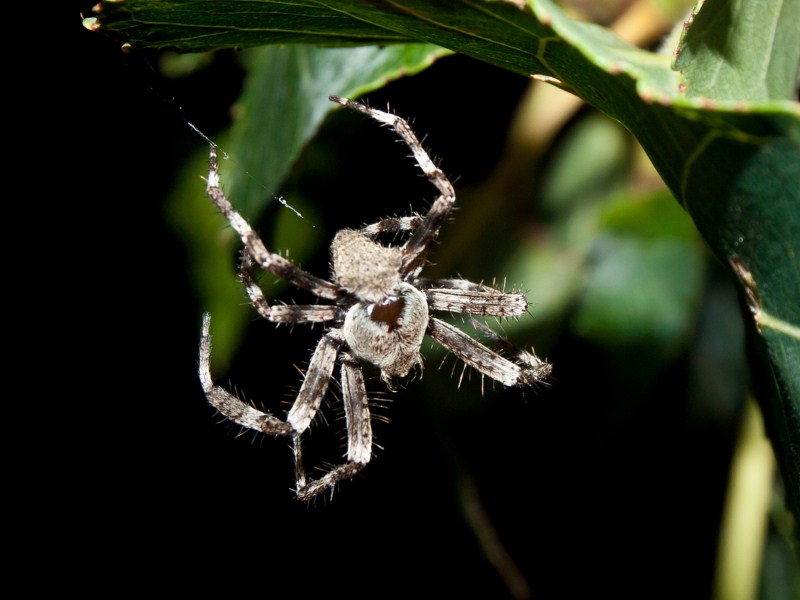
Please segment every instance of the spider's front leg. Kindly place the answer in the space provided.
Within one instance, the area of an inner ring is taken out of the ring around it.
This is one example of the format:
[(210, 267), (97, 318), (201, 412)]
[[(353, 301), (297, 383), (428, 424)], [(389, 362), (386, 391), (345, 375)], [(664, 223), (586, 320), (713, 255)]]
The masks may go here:
[(407, 121), (396, 115), (375, 109), (358, 102), (336, 96), (330, 96), (330, 100), (339, 104), (362, 113), (382, 124), (390, 127), (410, 149), (424, 175), (439, 192), (439, 196), (435, 199), (427, 213), (421, 217), (413, 217), (404, 222), (397, 220), (399, 228), (414, 231), (402, 248), (403, 259), (401, 272), (404, 277), (416, 277), (425, 265), (429, 251), (441, 228), (451, 213), (456, 198), (454, 188), (444, 173), (431, 159), (414, 133)]
[(260, 268), (264, 269), (302, 289), (307, 290), (319, 297), (331, 300), (337, 300), (339, 293), (338, 287), (332, 283), (312, 275), (299, 268), (286, 258), (268, 251), (262, 240), (245, 219), (236, 211), (220, 186), (218, 164), (217, 147), (212, 144), (210, 149), (209, 166), (209, 174), (207, 180), (206, 192), (208, 196), (240, 237), (244, 245), (245, 251)]

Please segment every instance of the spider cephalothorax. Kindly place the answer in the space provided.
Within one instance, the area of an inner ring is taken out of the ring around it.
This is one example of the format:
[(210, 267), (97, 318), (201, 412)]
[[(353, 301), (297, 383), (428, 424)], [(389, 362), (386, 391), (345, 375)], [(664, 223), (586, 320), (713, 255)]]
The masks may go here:
[(347, 229), (336, 234), (331, 247), (334, 281), (357, 298), (358, 302), (348, 309), (344, 320), (343, 333), (347, 344), (357, 358), (368, 361), (381, 369), (382, 377), (387, 380), (394, 376), (403, 377), (417, 364), (421, 363), (419, 350), (428, 324), (428, 307), (425, 295), (418, 289), (401, 279), (402, 253), (400, 248), (383, 246), (359, 231)]
[[(209, 402), (227, 418), (240, 425), (275, 436), (293, 436), (298, 498), (311, 498), (361, 470), (371, 459), (372, 433), (369, 408), (362, 367), (365, 362), (376, 366), (387, 383), (394, 377), (404, 377), (417, 365), (421, 365), (420, 348), (425, 335), (429, 335), (469, 366), (506, 386), (530, 386), (547, 378), (552, 367), (532, 353), (511, 346), (482, 323), (475, 322), (477, 328), (512, 352), (513, 360), (503, 357), (453, 326), (430, 315), (434, 311), (501, 317), (518, 317), (528, 309), (523, 293), (501, 291), (460, 279), (428, 280), (419, 277), (430, 249), (456, 201), (453, 187), (440, 169), (432, 162), (405, 120), (396, 116), (343, 98), (331, 97), (333, 101), (358, 111), (392, 128), (410, 148), (419, 166), (440, 193), (426, 214), (385, 220), (357, 229), (339, 230), (332, 243), (332, 281), (312, 276), (281, 256), (268, 251), (259, 236), (234, 209), (219, 185), (216, 148), (212, 146), (207, 193), (244, 242), (241, 276), (250, 299), (261, 316), (275, 323), (324, 323), (328, 325), (313, 354), (297, 397), (285, 420), (248, 405), (213, 382), (210, 373), (210, 316), (204, 315), (200, 354), (200, 379)], [(301, 435), (310, 425), (324, 397), (337, 362), (339, 356), (342, 395), (347, 423), (347, 463), (335, 467), (319, 478), (307, 482), (302, 459)], [(256, 265), (331, 303), (303, 305), (269, 305), (249, 271)], [(384, 246), (375, 239), (382, 233), (408, 233), (408, 239), (400, 246)]]

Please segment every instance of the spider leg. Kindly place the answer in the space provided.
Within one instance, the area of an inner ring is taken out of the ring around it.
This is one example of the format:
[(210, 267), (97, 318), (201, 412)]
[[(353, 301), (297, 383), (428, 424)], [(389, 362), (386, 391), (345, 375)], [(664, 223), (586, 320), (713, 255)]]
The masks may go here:
[(473, 326), (506, 350), (515, 357), (517, 361), (526, 367), (536, 372), (541, 380), (549, 376), (552, 370), (552, 365), (542, 360), (532, 352), (519, 348), (476, 319), (471, 319)]
[(419, 278), (415, 281), (420, 288), (434, 288), (449, 289), (471, 291), (490, 291), (496, 293), (505, 293), (505, 289), (501, 290), (487, 286), (483, 282), (477, 283), (460, 278), (435, 279)]
[(227, 220), (231, 226), (239, 235), (244, 245), (246, 251), (260, 267), (288, 281), (298, 287), (309, 291), (322, 298), (334, 300), (338, 297), (338, 287), (332, 283), (312, 275), (301, 269), (288, 260), (277, 254), (269, 252), (261, 239), (248, 223), (233, 207), (221, 188), (218, 169), (217, 148), (213, 143), (210, 150), (209, 171), (206, 190), (208, 196)]
[(344, 106), (356, 110), (393, 129), (410, 149), (419, 167), (431, 183), (436, 187), (440, 194), (433, 203), (403, 247), (403, 262), (401, 273), (403, 277), (416, 276), (424, 265), (431, 246), (451, 211), (455, 202), (454, 188), (441, 169), (433, 162), (412, 130), (408, 122), (396, 115), (375, 109), (354, 101), (331, 95), (331, 100)]
[[(320, 339), (310, 361), (304, 380), (296, 399), (287, 417), (287, 421), (293, 429), (293, 443), (295, 460), (296, 494), (299, 499), (310, 499), (326, 487), (317, 480), (307, 484), (302, 456), (302, 434), (310, 425), (327, 391), (330, 380), (339, 350), (344, 340), (340, 330), (334, 329), (328, 332)], [(334, 477), (333, 471), (325, 477)]]
[(408, 217), (390, 217), (369, 225), (362, 227), (359, 231), (365, 235), (372, 238), (384, 233), (395, 233), (415, 230), (422, 223), (423, 218), (418, 215)]
[(334, 487), (337, 483), (351, 478), (361, 471), (365, 465), (354, 463), (348, 463), (337, 466), (320, 478), (306, 483), (304, 478), (301, 486), (299, 478), (296, 493), (299, 500), (310, 500), (326, 490)]
[(526, 312), (528, 304), (524, 294), (516, 292), (505, 292), (464, 280), (434, 280), (426, 282), (420, 280), (418, 287), (423, 285), (430, 310), (458, 313), (464, 313), (500, 317), (518, 317)]
[(343, 353), (343, 361), (341, 367), (341, 379), (344, 405), (347, 423), (348, 446), (347, 463), (335, 467), (323, 476), (307, 483), (302, 467), (302, 454), (299, 435), (295, 435), (295, 454), (299, 467), (297, 473), (297, 496), (304, 501), (310, 499), (341, 481), (351, 478), (365, 467), (371, 458), (372, 440), (372, 432), (368, 402), (361, 364), (349, 353)]
[(210, 404), (228, 419), (244, 427), (276, 436), (286, 436), (291, 435), (295, 432), (292, 426), (271, 414), (260, 411), (247, 404), (223, 388), (214, 384), (210, 372), (211, 339), (210, 334), (210, 316), (207, 312), (203, 317), (201, 341), (199, 355), (199, 375), (203, 389)]
[(282, 304), (270, 305), (261, 289), (254, 279), (250, 269), (255, 262), (249, 254), (243, 253), (239, 275), (253, 306), (262, 317), (272, 322), (280, 324), (312, 323), (319, 323), (344, 319), (344, 311), (336, 305), (288, 305)]
[(296, 433), (302, 434), (309, 426), (319, 408), (327, 390), (339, 350), (344, 340), (340, 330), (332, 329), (324, 334), (318, 343), (312, 356), (302, 384), (295, 401), (287, 416), (287, 421), (293, 428)]
[(347, 424), (348, 438), (348, 461), (364, 465), (371, 460), (372, 441), (372, 430), (367, 396), (361, 363), (349, 352), (343, 354), (344, 358), (341, 369), (341, 379)]
[(436, 318), (430, 318), (427, 333), (465, 363), (485, 375), (507, 386), (528, 386), (542, 381), (551, 373), (551, 365), (530, 353), (517, 364), (498, 354), (458, 329)]
[(296, 468), (297, 495), (299, 499), (308, 500), (340, 481), (351, 477), (361, 470), (370, 459), (372, 443), (372, 433), (366, 392), (360, 364), (347, 353), (342, 368), (342, 384), (348, 427), (348, 463), (334, 468), (323, 477), (307, 483), (302, 458), (302, 434), (309, 426), (325, 395), (342, 341), (339, 330), (332, 330), (322, 337), (313, 355), (303, 384), (285, 422), (271, 414), (260, 411), (243, 402), (223, 388), (214, 384), (210, 374), (211, 341), (210, 336), (210, 314), (204, 314), (199, 358), (200, 363), (199, 372), (203, 388), (210, 403), (228, 419), (247, 428), (277, 436), (292, 436)]

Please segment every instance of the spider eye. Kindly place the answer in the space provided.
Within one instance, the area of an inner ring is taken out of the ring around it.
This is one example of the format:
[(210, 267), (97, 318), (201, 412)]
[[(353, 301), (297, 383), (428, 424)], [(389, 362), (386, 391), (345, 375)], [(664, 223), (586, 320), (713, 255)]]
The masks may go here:
[(370, 307), (370, 316), (372, 320), (386, 323), (390, 331), (399, 326), (399, 319), (405, 306), (405, 300), (401, 297), (393, 297), (382, 302), (375, 304)]

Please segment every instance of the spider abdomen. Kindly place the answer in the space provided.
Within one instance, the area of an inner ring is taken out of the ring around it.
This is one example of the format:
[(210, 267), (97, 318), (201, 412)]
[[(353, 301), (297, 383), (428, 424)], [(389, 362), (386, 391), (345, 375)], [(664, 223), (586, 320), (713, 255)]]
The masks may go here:
[(346, 342), (357, 357), (373, 364), (380, 369), (384, 378), (396, 376), (403, 377), (417, 364), (421, 364), (420, 348), (425, 334), (428, 322), (428, 309), (426, 296), (412, 285), (402, 282), (399, 287), (400, 291), (398, 295), (389, 297), (380, 302), (374, 303), (359, 302), (348, 310), (344, 323), (343, 331)]

